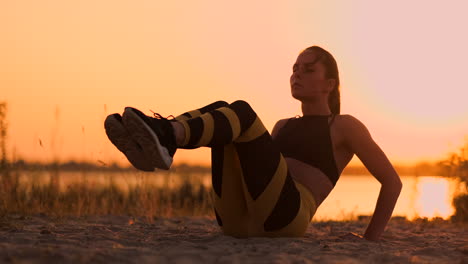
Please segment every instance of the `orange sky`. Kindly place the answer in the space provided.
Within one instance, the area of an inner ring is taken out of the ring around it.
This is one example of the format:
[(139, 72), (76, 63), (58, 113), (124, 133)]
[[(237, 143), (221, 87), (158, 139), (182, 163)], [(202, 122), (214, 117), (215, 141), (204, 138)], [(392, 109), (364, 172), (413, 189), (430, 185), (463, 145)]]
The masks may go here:
[[(231, 101), (242, 99), (249, 101), (270, 130), (277, 119), (300, 114), (300, 104), (289, 96), (289, 81), (292, 65), (300, 51), (310, 45), (319, 45), (332, 52), (339, 64), (342, 87), (342, 112), (353, 115), (362, 121), (392, 161), (402, 163), (438, 159), (461, 146), (468, 131), (468, 89), (465, 74), (468, 56), (466, 32), (468, 4), (464, 1), (445, 1), (444, 5), (419, 1), (394, 1), (386, 3), (370, 1), (282, 1), (119, 1), (46, 1), (3, 1), (0, 5), (0, 101), (8, 101), (9, 153), (27, 159), (44, 161), (76, 159), (81, 160), (128, 163), (106, 138), (103, 128), (103, 120), (108, 113), (121, 112), (127, 104), (139, 108), (148, 114), (150, 109), (165, 115), (176, 115), (220, 99)], [(176, 162), (209, 163), (209, 150), (203, 149), (194, 151), (178, 151)]]

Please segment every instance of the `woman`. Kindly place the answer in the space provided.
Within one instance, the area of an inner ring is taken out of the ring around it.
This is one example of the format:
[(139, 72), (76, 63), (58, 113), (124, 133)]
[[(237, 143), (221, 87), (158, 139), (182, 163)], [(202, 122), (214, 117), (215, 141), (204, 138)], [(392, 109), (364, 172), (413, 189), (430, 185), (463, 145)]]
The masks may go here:
[[(270, 135), (249, 104), (243, 101), (237, 101), (230, 104), (220, 101), (196, 110), (185, 113), (171, 120), (164, 118), (157, 114), (156, 118), (146, 116), (136, 109), (127, 106), (122, 117), (118, 114), (109, 115), (104, 123), (108, 137), (136, 168), (152, 172), (154, 168), (169, 169), (177, 148), (189, 149), (204, 146), (212, 148), (212, 176), (214, 207), (217, 220), (225, 234), (239, 237), (262, 236), (302, 236), (317, 208), (333, 189), (341, 173), (355, 153), (382, 185), (374, 214), (363, 237), (370, 240), (378, 240), (390, 218), (402, 186), (400, 179), (385, 155), (371, 137), (366, 127), (357, 119), (349, 115), (340, 115), (339, 75), (336, 62), (330, 53), (319, 47), (313, 46), (301, 52), (295, 62), (290, 80), (292, 96), (301, 102), (303, 117), (278, 120)], [(358, 239), (362, 237), (351, 233), (347, 236)]]

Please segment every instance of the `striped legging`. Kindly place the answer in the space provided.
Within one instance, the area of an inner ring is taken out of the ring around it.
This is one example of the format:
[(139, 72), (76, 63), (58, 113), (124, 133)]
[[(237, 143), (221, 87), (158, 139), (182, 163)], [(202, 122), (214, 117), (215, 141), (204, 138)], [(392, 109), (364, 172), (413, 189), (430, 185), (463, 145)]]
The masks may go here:
[(175, 118), (185, 127), (185, 142), (179, 147), (191, 149), (202, 146), (210, 147), (212, 155), (212, 174), (213, 196), (216, 218), (224, 233), (236, 237), (265, 236), (300, 236), (304, 234), (311, 219), (316, 209), (316, 203), (311, 193), (301, 184), (293, 180), (288, 171), (287, 165), (281, 153), (274, 143), (269, 133), (248, 103), (244, 101), (237, 101), (230, 104), (223, 101), (218, 101), (202, 108), (185, 113)]

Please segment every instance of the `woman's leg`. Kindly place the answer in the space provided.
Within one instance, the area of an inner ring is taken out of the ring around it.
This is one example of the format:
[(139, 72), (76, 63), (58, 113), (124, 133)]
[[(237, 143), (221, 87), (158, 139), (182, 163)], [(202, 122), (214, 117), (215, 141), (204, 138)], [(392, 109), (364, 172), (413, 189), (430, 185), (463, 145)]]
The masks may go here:
[(186, 112), (176, 117), (175, 116), (175, 120), (187, 120), (193, 118), (195, 118), (210, 111), (216, 110), (217, 109), (229, 105), (227, 102), (223, 101), (217, 101), (215, 102), (198, 109)]
[[(229, 105), (210, 111), (195, 118), (178, 121), (183, 125), (185, 132), (185, 139), (181, 147), (188, 147), (207, 146), (213, 148), (213, 160), (217, 167), (213, 166), (213, 187), (215, 195), (215, 208), (218, 220), (221, 224), (225, 233), (234, 236), (298, 236), (304, 233), (315, 210), (315, 204), (309, 192), (301, 185), (294, 182), (288, 173), (286, 163), (281, 154), (274, 144), (270, 135), (251, 107), (245, 101), (237, 101)], [(242, 192), (237, 191), (240, 186)]]
[[(212, 146), (211, 151), (212, 182), (213, 190), (213, 199), (215, 206), (214, 210), (218, 224), (227, 232), (233, 234), (247, 234), (248, 213), (244, 196), (241, 177), (242, 173), (234, 144), (226, 144), (228, 145)], [(189, 111), (174, 118), (178, 121), (196, 118), (208, 112), (213, 111), (222, 107), (227, 107), (229, 104), (223, 101), (219, 101), (195, 110)], [(188, 149), (192, 149), (200, 147), (195, 145), (187, 145), (179, 148)], [(225, 217), (224, 224), (217, 210), (222, 210)], [(224, 191), (220, 190), (224, 185)], [(223, 194), (221, 200), (221, 191)], [(199, 121), (195, 121), (197, 124)]]
[(187, 112), (171, 120), (167, 119), (156, 113), (155, 117), (147, 116), (137, 109), (130, 107), (126, 107), (122, 119), (123, 126), (128, 132), (128, 138), (133, 140), (136, 145), (140, 146), (139, 153), (141, 157), (146, 157), (150, 164), (147, 164), (152, 168), (169, 169), (172, 164), (174, 155), (178, 147), (189, 149), (197, 148), (199, 146), (177, 146), (173, 125), (179, 120), (185, 120), (191, 117), (196, 117), (204, 113), (228, 104), (223, 101), (218, 101), (199, 109)]
[[(126, 157), (135, 168), (145, 171), (154, 171), (154, 165), (150, 157), (146, 155), (141, 145), (136, 141), (133, 138), (122, 122), (122, 116), (115, 112), (114, 114), (108, 115), (104, 123), (106, 133), (109, 139)], [(185, 120), (199, 116), (209, 111), (211, 111), (229, 104), (221, 100), (213, 103), (196, 110), (190, 111), (176, 117), (174, 120)], [(148, 120), (156, 120), (158, 118), (148, 117)], [(196, 147), (185, 147), (188, 149), (198, 148)]]
[[(189, 111), (175, 117), (174, 121), (179, 121), (186, 120), (198, 117), (201, 115), (206, 113), (210, 111), (213, 111), (219, 108), (229, 105), (227, 102), (223, 101), (217, 101), (213, 103), (212, 103), (201, 108)], [(187, 149), (194, 149), (200, 147), (198, 146), (183, 146), (185, 147), (180, 147), (178, 148)]]
[(238, 154), (243, 174), (242, 180), (249, 195), (246, 195), (246, 200), (251, 218), (250, 229), (255, 231), (250, 233), (253, 235), (266, 236), (300, 236), (304, 234), (309, 223), (316, 209), (316, 203), (310, 191), (301, 184), (294, 181), (289, 173), (286, 162), (268, 133), (258, 118), (247, 133), (234, 142)]

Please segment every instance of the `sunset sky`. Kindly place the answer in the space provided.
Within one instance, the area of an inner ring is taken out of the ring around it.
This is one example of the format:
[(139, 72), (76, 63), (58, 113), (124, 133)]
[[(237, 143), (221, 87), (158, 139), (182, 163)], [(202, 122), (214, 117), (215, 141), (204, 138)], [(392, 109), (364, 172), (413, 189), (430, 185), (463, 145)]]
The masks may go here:
[[(270, 131), (277, 119), (301, 114), (299, 102), (290, 97), (289, 79), (297, 54), (307, 46), (318, 45), (330, 51), (336, 58), (340, 71), (343, 114), (351, 114), (363, 122), (391, 161), (400, 164), (437, 160), (462, 146), (468, 134), (468, 88), (466, 72), (468, 68), (467, 1), (310, 1), (148, 1), (89, 0), (71, 1), (58, 0), (28, 1), (0, 1), (0, 101), (8, 102), (8, 154), (17, 158), (47, 162), (56, 159), (63, 161), (71, 159), (110, 163), (114, 161), (128, 165), (123, 155), (108, 142), (102, 124), (107, 114), (121, 112), (125, 106), (135, 106), (149, 115), (151, 109), (164, 115), (177, 115), (218, 100), (233, 101), (242, 98), (251, 104)], [(175, 161), (209, 164), (209, 149), (178, 151)]]

